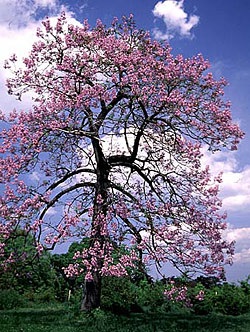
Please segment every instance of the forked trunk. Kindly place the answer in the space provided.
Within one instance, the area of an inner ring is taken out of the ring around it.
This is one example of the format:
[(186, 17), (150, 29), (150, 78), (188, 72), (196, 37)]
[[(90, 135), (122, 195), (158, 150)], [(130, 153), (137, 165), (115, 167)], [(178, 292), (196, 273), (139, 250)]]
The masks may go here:
[(90, 311), (99, 307), (100, 307), (101, 293), (101, 278), (97, 272), (93, 276), (93, 280), (89, 281), (85, 281), (83, 295), (81, 306), (81, 311)]

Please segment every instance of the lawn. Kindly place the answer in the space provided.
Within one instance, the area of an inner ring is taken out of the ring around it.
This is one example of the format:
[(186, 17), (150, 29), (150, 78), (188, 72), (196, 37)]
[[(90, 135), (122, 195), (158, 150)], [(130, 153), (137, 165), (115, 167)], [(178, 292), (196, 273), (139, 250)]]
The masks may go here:
[(128, 316), (121, 316), (115, 315), (98, 310), (91, 314), (80, 314), (71, 308), (63, 307), (47, 307), (40, 308), (11, 310), (0, 311), (0, 332), (81, 332), (79, 331), (87, 332), (93, 331), (104, 332), (160, 332), (167, 331), (175, 332), (179, 331), (196, 332), (250, 332), (250, 313), (239, 317), (217, 315), (199, 316), (191, 314), (132, 314)]

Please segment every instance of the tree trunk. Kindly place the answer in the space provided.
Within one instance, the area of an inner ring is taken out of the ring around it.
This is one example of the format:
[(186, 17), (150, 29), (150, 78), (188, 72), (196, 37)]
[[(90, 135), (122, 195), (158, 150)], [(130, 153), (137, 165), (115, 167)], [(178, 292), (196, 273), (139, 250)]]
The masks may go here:
[(81, 310), (84, 311), (90, 311), (99, 307), (100, 307), (101, 293), (101, 278), (98, 273), (97, 271), (93, 276), (93, 280), (91, 281), (85, 281), (83, 295), (81, 306)]
[[(90, 131), (95, 133), (92, 139), (92, 143), (95, 155), (96, 163), (97, 164), (96, 169), (97, 180), (96, 181), (96, 189), (94, 203), (94, 209), (92, 219), (92, 229), (91, 242), (90, 247), (94, 247), (95, 241), (97, 241), (100, 245), (100, 249), (102, 249), (104, 245), (105, 241), (104, 235), (102, 233), (102, 224), (98, 220), (99, 215), (102, 214), (105, 218), (107, 214), (107, 208), (108, 186), (109, 182), (108, 180), (110, 167), (103, 153), (102, 149), (100, 145), (99, 138), (98, 128), (91, 123), (90, 126)], [(101, 277), (100, 273), (103, 262), (103, 258), (98, 258), (97, 267), (97, 271), (92, 271), (93, 280), (89, 281), (85, 281), (84, 288), (83, 297), (81, 305), (81, 311), (90, 311), (96, 308), (100, 307), (101, 297)]]

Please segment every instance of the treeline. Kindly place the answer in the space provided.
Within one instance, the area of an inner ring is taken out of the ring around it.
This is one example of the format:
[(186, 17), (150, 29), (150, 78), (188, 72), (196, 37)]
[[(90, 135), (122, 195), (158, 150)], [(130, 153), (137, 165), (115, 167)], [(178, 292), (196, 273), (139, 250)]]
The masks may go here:
[[(214, 312), (229, 315), (239, 315), (250, 311), (250, 277), (236, 285), (225, 282), (221, 283), (217, 278), (205, 277), (199, 277), (194, 280), (189, 280), (183, 277), (175, 277), (154, 281), (143, 274), (138, 268), (130, 271), (129, 276), (121, 278), (113, 277), (103, 277), (102, 294), (102, 309), (121, 314), (128, 314), (132, 312), (173, 312), (186, 311), (198, 314), (208, 314)], [(0, 310), (34, 306), (38, 304), (51, 303), (67, 303), (73, 306), (79, 306), (82, 294), (83, 276), (70, 278), (65, 275), (63, 268), (73, 262), (74, 253), (86, 244), (73, 243), (66, 254), (50, 254), (45, 252), (39, 257), (32, 255), (34, 249), (30, 246), (24, 253), (22, 249), (23, 241), (19, 238), (15, 240), (15, 246), (10, 245), (13, 261), (7, 268), (1, 264), (0, 279)], [(180, 295), (185, 291), (185, 299), (181, 300)], [(171, 292), (171, 297), (166, 296), (166, 290)], [(196, 294), (203, 294), (202, 299)], [(175, 287), (175, 294), (172, 287)]]

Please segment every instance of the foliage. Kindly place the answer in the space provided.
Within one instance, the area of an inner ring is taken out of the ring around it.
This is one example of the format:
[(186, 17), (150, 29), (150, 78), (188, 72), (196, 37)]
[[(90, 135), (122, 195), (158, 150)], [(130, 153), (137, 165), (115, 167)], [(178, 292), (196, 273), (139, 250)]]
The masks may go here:
[[(18, 294), (28, 300), (32, 300), (37, 293), (46, 292), (46, 290), (50, 288), (50, 293), (54, 295), (54, 291), (51, 291), (53, 289), (55, 281), (55, 271), (51, 265), (51, 257), (48, 253), (44, 252), (38, 257), (37, 252), (32, 243), (33, 241), (31, 234), (27, 234), (18, 228), (7, 241), (5, 247), (5, 256), (0, 257), (0, 290), (5, 290), (11, 294)], [(11, 261), (6, 265), (5, 258), (11, 256), (12, 257)], [(16, 300), (16, 306), (18, 307), (20, 301)]]
[(137, 287), (136, 300), (137, 305), (145, 312), (155, 312), (168, 309), (168, 305), (166, 305), (166, 301), (165, 301), (163, 293), (164, 291), (164, 286), (161, 282), (155, 281), (157, 282), (148, 283), (147, 280), (142, 280)]
[(69, 296), (69, 291), (72, 296), (80, 290), (82, 291), (82, 287), (84, 278), (84, 274), (78, 276), (67, 276), (65, 273), (65, 267), (69, 266), (70, 264), (74, 264), (75, 260), (74, 261), (74, 256), (76, 252), (88, 247), (88, 239), (83, 239), (80, 243), (76, 242), (73, 242), (68, 249), (67, 253), (63, 254), (53, 254), (51, 257), (51, 263), (55, 271), (56, 277), (55, 288), (56, 296), (58, 300), (63, 302), (67, 300)]
[(0, 310), (5, 310), (18, 308), (23, 306), (28, 305), (26, 304), (23, 298), (16, 290), (12, 289), (1, 289), (0, 292)]
[(132, 284), (129, 278), (123, 277), (124, 278), (119, 278), (111, 276), (112, 277), (107, 277), (103, 278), (102, 283), (102, 296), (101, 298), (102, 308), (116, 313), (127, 313), (132, 311), (135, 306), (136, 302), (136, 285)]
[[(138, 268), (129, 270), (129, 276), (120, 278), (112, 276), (103, 278), (102, 282), (101, 309), (118, 314), (127, 314), (135, 312), (159, 313), (170, 312), (175, 313), (194, 312), (198, 314), (205, 314), (218, 313), (226, 315), (240, 315), (250, 311), (250, 290), (249, 277), (237, 284), (220, 283), (218, 279), (209, 277), (199, 277), (195, 280), (189, 280), (183, 277), (163, 279), (159, 281), (154, 281), (147, 279)], [(73, 243), (66, 254), (56, 254), (52, 255), (42, 254), (39, 260), (34, 260), (32, 266), (28, 266), (26, 261), (15, 261), (13, 268), (0, 275), (0, 309), (10, 309), (42, 303), (69, 302), (70, 306), (74, 305), (77, 311), (79, 310), (79, 302), (82, 296), (82, 287), (84, 276), (67, 278), (62, 267), (72, 264), (75, 252), (84, 248), (89, 244), (86, 240), (81, 243)], [(14, 252), (22, 252), (22, 246), (20, 246), (20, 237), (16, 237), (13, 241), (8, 243), (8, 250)], [(32, 245), (29, 252), (34, 253)], [(30, 277), (27, 283), (27, 272)], [(204, 295), (200, 299), (201, 290)], [(15, 274), (19, 271), (18, 276)]]
[(134, 283), (130, 278), (126, 277), (121, 278), (113, 277), (106, 277), (103, 279), (102, 290), (102, 308), (116, 313), (146, 312), (154, 312), (161, 309), (166, 303), (163, 296), (164, 286), (161, 282), (153, 282), (149, 283), (146, 279), (144, 279), (137, 283)]
[(195, 313), (205, 314), (213, 312), (220, 313), (226, 315), (235, 315), (235, 316), (250, 312), (250, 294), (245, 291), (242, 287), (231, 284), (226, 283), (222, 285), (214, 287), (211, 289), (206, 291), (203, 301), (195, 306)]
[[(2, 160), (0, 167), (0, 179), (2, 190), (0, 217), (0, 255), (4, 256), (7, 264), (13, 261), (12, 253), (8, 253), (6, 244), (18, 228), (30, 235), (39, 256), (46, 249), (53, 249), (57, 244), (72, 238), (77, 239), (90, 238), (89, 247), (77, 251), (74, 256), (75, 261), (65, 269), (68, 279), (80, 274), (85, 274), (85, 310), (100, 306), (101, 280), (104, 276), (124, 277), (132, 267), (153, 262), (159, 267), (166, 262), (172, 263), (187, 274), (198, 270), (209, 275), (223, 276), (223, 265), (231, 262), (233, 243), (228, 243), (222, 239), (221, 232), (226, 227), (224, 214), (219, 213), (221, 202), (217, 195), (221, 176), (212, 178), (208, 168), (203, 168), (201, 162), (203, 144), (212, 152), (225, 148), (235, 150), (243, 134), (237, 125), (232, 122), (229, 103), (224, 101), (223, 92), (226, 83), (223, 79), (216, 81), (208, 71), (209, 63), (200, 55), (185, 59), (180, 55), (172, 56), (170, 45), (151, 40), (149, 33), (137, 29), (132, 16), (119, 21), (115, 19), (108, 29), (99, 20), (92, 29), (86, 21), (80, 26), (69, 24), (63, 12), (55, 25), (48, 19), (43, 22), (43, 28), (37, 31), (38, 40), (33, 46), (29, 56), (23, 60), (23, 68), (16, 68), (17, 56), (13, 55), (4, 65), (13, 72), (7, 83), (9, 93), (21, 98), (25, 92), (34, 94), (34, 104), (31, 110), (19, 112), (14, 111), (7, 115), (1, 113), (1, 120), (6, 123), (0, 135)], [(40, 175), (31, 184), (30, 177), (31, 173)], [(129, 248), (125, 251), (120, 250), (122, 244)]]
[(27, 292), (24, 293), (24, 297), (28, 298), (31, 301), (35, 303), (55, 303), (56, 301), (56, 293), (54, 287), (38, 287), (40, 288), (36, 289), (33, 293), (27, 294)]
[(164, 293), (169, 301), (174, 304), (176, 309), (185, 307), (189, 308), (190, 312), (194, 312), (197, 314), (205, 314), (218, 313), (226, 315), (241, 315), (250, 311), (250, 292), (249, 277), (238, 285), (225, 282), (219, 284), (217, 279), (200, 277), (195, 280), (188, 281), (181, 278), (173, 278), (177, 281), (172, 280), (166, 285), (166, 289)]
[(245, 294), (250, 295), (250, 275), (244, 280), (240, 281), (240, 286), (244, 292)]
[[(250, 291), (249, 278), (237, 284), (222, 283), (218, 284), (213, 280), (202, 279), (207, 288), (199, 282), (201, 279), (193, 280), (189, 281), (184, 278), (174, 278), (175, 282), (171, 282), (172, 278), (166, 283), (166, 279), (159, 281), (150, 282), (145, 278), (139, 281), (135, 281), (129, 277), (118, 278), (118, 277), (111, 276), (103, 278), (102, 283), (102, 304), (100, 314), (105, 314), (107, 311), (111, 313), (128, 315), (134, 313), (162, 314), (166, 313), (179, 314), (193, 314), (206, 315), (215, 313), (219, 314), (235, 316), (250, 312)], [(0, 310), (24, 307), (32, 307), (39, 304), (45, 303), (49, 304), (67, 302), (71, 309), (75, 308), (75, 314), (79, 316), (79, 302), (82, 296), (82, 289), (81, 284), (76, 280), (73, 285), (65, 284), (65, 280), (60, 288), (65, 290), (65, 296), (62, 297), (58, 296), (58, 288), (46, 285), (35, 288), (27, 288), (24, 293), (21, 286), (16, 290), (10, 287), (0, 291)], [(72, 292), (70, 298), (68, 298), (68, 291), (70, 288)], [(182, 291), (185, 287), (185, 295), (182, 299)], [(65, 255), (64, 253), (61, 260), (64, 261)], [(204, 295), (200, 298), (201, 290)], [(131, 273), (133, 278), (135, 273)]]

